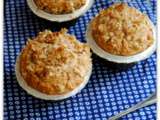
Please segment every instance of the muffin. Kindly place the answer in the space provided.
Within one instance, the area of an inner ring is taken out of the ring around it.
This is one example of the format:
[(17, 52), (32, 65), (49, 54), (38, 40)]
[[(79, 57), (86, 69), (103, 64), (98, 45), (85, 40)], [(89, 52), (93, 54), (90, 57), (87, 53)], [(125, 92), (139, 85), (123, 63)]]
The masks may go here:
[(85, 5), (86, 1), (87, 0), (34, 0), (35, 4), (39, 7), (38, 8), (52, 14), (62, 14), (71, 13), (76, 10), (80, 8), (84, 5)]
[(152, 27), (151, 25), (148, 17), (136, 9), (128, 6), (127, 4), (115, 4), (106, 9), (101, 11), (98, 16), (96, 16), (93, 20), (91, 24), (93, 37), (98, 45), (107, 52), (111, 53), (112, 54), (124, 56), (129, 56), (134, 55), (141, 52), (145, 50), (153, 44), (153, 36)]
[(86, 12), (90, 9), (94, 1), (95, 0), (27, 0), (27, 2), (31, 10), (38, 16), (47, 20), (49, 20), (53, 22), (59, 22), (59, 23), (72, 21), (77, 19)]
[(138, 61), (143, 60), (150, 56), (155, 50), (156, 45), (155, 42), (155, 34), (154, 27), (148, 16), (142, 13), (138, 10), (123, 3), (115, 3), (108, 8), (101, 11), (100, 12), (90, 23), (87, 30), (86, 37), (87, 40), (94, 52), (99, 56), (111, 62), (120, 63), (133, 63)]
[[(71, 96), (75, 94), (81, 90), (86, 84), (88, 81), (91, 74), (92, 65), (91, 58), (90, 48), (84, 43), (80, 43), (75, 37), (66, 33), (68, 31), (65, 29), (63, 29), (59, 32), (52, 32), (48, 30), (44, 31), (45, 32), (40, 32), (38, 36), (28, 41), (26, 46), (25, 46), (17, 60), (17, 65), (16, 72), (19, 77), (18, 73), (23, 79), (23, 80), (18, 77), (17, 77), (18, 81), (22, 81), (25, 82), (28, 87), (32, 88), (40, 93), (50, 96), (47, 99), (55, 100), (59, 99), (63, 99)], [(37, 97), (37, 95), (32, 92), (28, 90), (26, 91), (29, 92), (29, 93)], [(26, 90), (26, 88), (21, 84), (22, 87)], [(38, 98), (46, 99), (41, 96)]]

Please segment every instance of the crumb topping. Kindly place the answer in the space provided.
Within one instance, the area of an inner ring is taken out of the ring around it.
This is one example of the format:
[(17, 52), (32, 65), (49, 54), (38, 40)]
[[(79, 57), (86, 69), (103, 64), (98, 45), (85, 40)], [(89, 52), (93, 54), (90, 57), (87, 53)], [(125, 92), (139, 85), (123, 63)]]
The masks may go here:
[(20, 72), (22, 76), (29, 86), (30, 86), (44, 93), (53, 95), (66, 93), (74, 89), (81, 84), (84, 80), (84, 78), (88, 73), (91, 67), (91, 56), (90, 49), (86, 44), (82, 43), (79, 42), (75, 37), (70, 35), (66, 33), (68, 31), (65, 29), (63, 29), (59, 32), (52, 32), (48, 30), (44, 31), (45, 32), (40, 32), (38, 36), (34, 38), (29, 40), (27, 44), (23, 50), (20, 56)]
[(34, 0), (36, 4), (40, 9), (53, 14), (63, 14), (70, 13), (76, 10), (77, 9), (81, 8), (84, 4), (85, 6), (86, 0)]
[(153, 42), (153, 33), (151, 25), (148, 17), (147, 16), (136, 9), (132, 7), (130, 7), (126, 4), (120, 3), (116, 3), (108, 8), (101, 11), (98, 16), (95, 17), (91, 23), (92, 35), (99, 46), (107, 52), (117, 55), (128, 56), (136, 54), (141, 52), (148, 48)]

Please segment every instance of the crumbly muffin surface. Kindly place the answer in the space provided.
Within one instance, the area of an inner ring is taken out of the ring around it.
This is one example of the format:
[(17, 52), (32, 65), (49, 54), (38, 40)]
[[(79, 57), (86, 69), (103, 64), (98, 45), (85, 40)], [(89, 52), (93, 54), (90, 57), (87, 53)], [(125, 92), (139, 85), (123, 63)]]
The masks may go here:
[(77, 9), (81, 8), (84, 4), (85, 6), (86, 0), (34, 0), (36, 4), (39, 8), (40, 9), (53, 14), (63, 14), (70, 13), (76, 10)]
[(152, 29), (151, 24), (148, 17), (136, 9), (132, 7), (129, 7), (127, 4), (117, 3), (108, 8), (104, 10), (103, 10), (92, 20), (91, 25), (91, 29), (92, 35), (97, 44), (103, 49), (107, 52), (117, 55), (126, 56), (134, 55), (143, 51), (149, 47), (153, 42), (153, 33)]
[(29, 86), (41, 92), (46, 94), (55, 95), (64, 94), (71, 91), (77, 87), (83, 82), (86, 75), (87, 75), (91, 68), (91, 60), (90, 55), (91, 57), (90, 48), (84, 43), (80, 43), (75, 37), (70, 35), (66, 33), (66, 29), (63, 29), (59, 32), (52, 32), (47, 30), (43, 32), (40, 32), (39, 35), (31, 40), (29, 40), (27, 44), (23, 50), (20, 56), (20, 72), (22, 76)]

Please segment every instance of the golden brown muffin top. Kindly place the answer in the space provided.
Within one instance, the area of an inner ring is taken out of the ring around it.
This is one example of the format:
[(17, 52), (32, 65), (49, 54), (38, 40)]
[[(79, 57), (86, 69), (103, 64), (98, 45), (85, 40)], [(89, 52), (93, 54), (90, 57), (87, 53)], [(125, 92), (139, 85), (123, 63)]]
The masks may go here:
[(98, 45), (107, 52), (111, 53), (112, 54), (124, 56), (128, 56), (136, 54), (141, 52), (148, 48), (153, 42), (153, 33), (150, 21), (148, 17), (147, 16), (136, 9), (132, 7), (130, 7), (126, 4), (121, 3), (117, 3), (113, 5), (106, 9), (101, 11), (93, 20), (91, 24), (92, 34), (93, 37)]
[(34, 0), (36, 4), (40, 9), (53, 14), (63, 14), (70, 13), (76, 10), (77, 9), (81, 8), (84, 4), (85, 6), (86, 0)]
[(20, 56), (20, 72), (22, 76), (29, 86), (30, 86), (41, 92), (48, 94), (54, 95), (63, 94), (69, 92), (74, 89), (81, 84), (84, 80), (84, 77), (89, 74), (88, 73), (91, 68), (91, 56), (90, 49), (85, 43), (81, 43), (73, 36), (66, 33), (68, 31), (65, 29), (63, 29), (59, 32), (52, 32), (48, 30), (39, 33), (39, 35), (31, 40), (29, 40), (27, 44), (23, 50)]

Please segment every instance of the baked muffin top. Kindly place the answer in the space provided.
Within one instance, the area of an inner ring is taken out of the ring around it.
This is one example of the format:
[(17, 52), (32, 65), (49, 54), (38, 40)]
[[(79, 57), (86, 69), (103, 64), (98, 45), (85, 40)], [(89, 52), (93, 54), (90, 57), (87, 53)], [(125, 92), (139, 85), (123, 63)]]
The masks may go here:
[(66, 33), (68, 31), (65, 29), (63, 29), (59, 32), (52, 32), (48, 30), (44, 31), (45, 32), (40, 32), (38, 36), (28, 41), (27, 44), (22, 51), (20, 57), (20, 72), (23, 78), (29, 86), (43, 93), (51, 95), (55, 95), (64, 94), (71, 91), (77, 87), (84, 81), (84, 77), (86, 77), (91, 68), (91, 56), (90, 49), (85, 43), (81, 43), (73, 36)]
[(78, 9), (84, 5), (85, 5), (86, 1), (87, 0), (34, 0), (36, 4), (40, 9), (53, 14), (63, 14), (70, 13), (76, 10), (77, 9)]
[(126, 56), (134, 55), (143, 51), (149, 47), (153, 42), (153, 33), (151, 24), (149, 19), (147, 16), (136, 9), (132, 7), (130, 7), (126, 4), (120, 3), (116, 3), (108, 8), (103, 10), (92, 20), (91, 25), (91, 29), (92, 35), (97, 44), (103, 49), (107, 52), (115, 55)]

